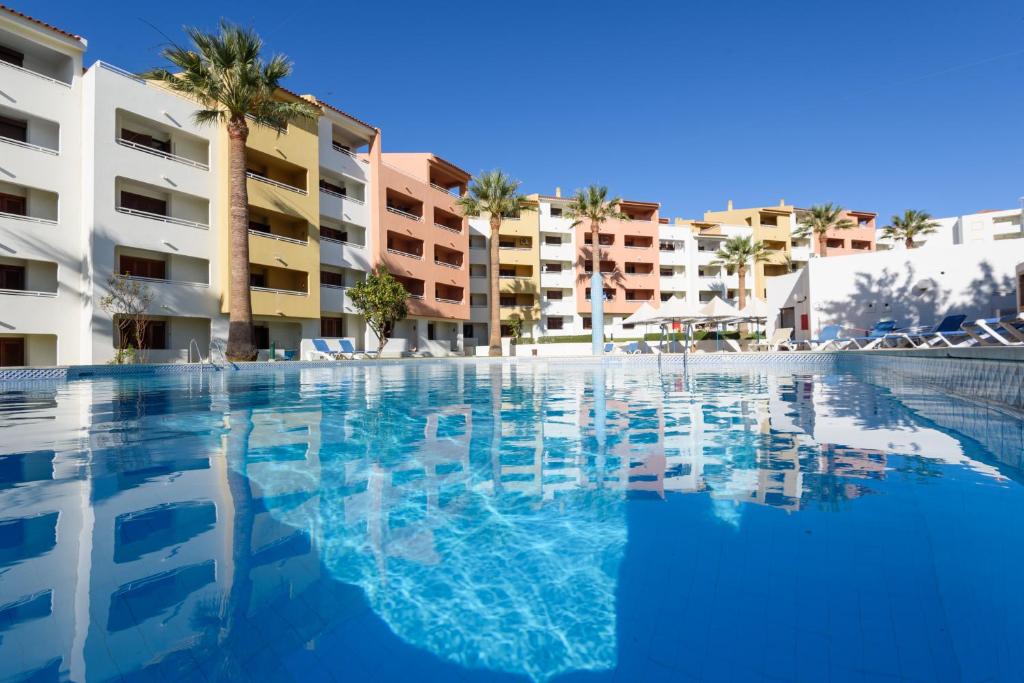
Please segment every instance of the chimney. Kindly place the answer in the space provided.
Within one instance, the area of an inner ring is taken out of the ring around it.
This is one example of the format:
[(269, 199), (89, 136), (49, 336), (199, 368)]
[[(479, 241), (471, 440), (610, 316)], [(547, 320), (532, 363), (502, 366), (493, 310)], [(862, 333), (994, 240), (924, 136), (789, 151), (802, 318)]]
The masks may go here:
[(675, 225), (683, 225), (685, 220), (681, 217), (677, 217), (674, 219)]
[(729, 199), (727, 202), (727, 211), (732, 211), (733, 209), (733, 200)]
[(784, 207), (785, 205), (785, 201), (784, 199), (780, 199), (779, 205), (780, 207)]
[(561, 189), (560, 187), (556, 187), (555, 190), (555, 197), (557, 198), (561, 198)]

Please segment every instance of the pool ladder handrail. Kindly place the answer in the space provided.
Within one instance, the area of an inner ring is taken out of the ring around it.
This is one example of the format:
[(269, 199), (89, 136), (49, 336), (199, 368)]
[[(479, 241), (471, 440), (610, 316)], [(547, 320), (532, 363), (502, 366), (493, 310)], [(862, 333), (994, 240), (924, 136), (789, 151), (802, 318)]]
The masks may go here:
[(201, 354), (201, 350), (196, 340), (192, 338), (189, 343), (187, 359), (187, 363), (191, 363), (191, 352), (194, 345), (199, 363), (202, 370), (202, 366), (205, 362)]

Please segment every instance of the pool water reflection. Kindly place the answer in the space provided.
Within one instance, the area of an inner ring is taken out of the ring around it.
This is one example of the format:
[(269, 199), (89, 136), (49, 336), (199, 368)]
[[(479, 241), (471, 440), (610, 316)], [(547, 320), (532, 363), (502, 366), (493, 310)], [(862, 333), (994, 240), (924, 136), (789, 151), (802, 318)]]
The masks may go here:
[(1015, 579), (1024, 556), (1024, 490), (1020, 485), (1021, 421), (866, 372), (686, 372), (681, 368), (426, 362), (401, 365), (76, 382), (0, 393), (0, 680), (345, 680), (416, 681), (677, 680), (1015, 680), (1022, 668), (1017, 652), (1024, 637), (1024, 597)]

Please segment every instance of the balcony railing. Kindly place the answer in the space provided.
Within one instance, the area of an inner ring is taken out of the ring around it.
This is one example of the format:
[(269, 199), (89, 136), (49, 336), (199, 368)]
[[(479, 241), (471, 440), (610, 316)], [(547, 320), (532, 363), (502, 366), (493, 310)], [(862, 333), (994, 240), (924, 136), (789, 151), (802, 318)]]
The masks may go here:
[(399, 250), (398, 249), (388, 248), (386, 252), (418, 260), (422, 260), (422, 255), (412, 253)]
[(349, 286), (345, 285), (330, 284), (321, 282), (321, 287), (326, 288), (340, 290), (345, 290), (349, 289)]
[(57, 296), (57, 292), (47, 292), (28, 290), (0, 289), (0, 295), (27, 296), (31, 297), (54, 298)]
[(349, 247), (361, 249), (365, 249), (365, 245), (339, 240), (321, 235), (321, 240), (324, 241), (338, 244)]
[(322, 187), (319, 188), (321, 193), (358, 204), (362, 205), (366, 202), (350, 195), (344, 194)]
[(267, 184), (305, 196), (309, 195), (306, 190), (277, 181), (271, 179), (252, 172), (247, 172), (246, 176), (256, 181)]
[(200, 282), (174, 280), (163, 278), (155, 278), (129, 275), (124, 275), (125, 279), (142, 282), (178, 285), (199, 288), (209, 288), (209, 284)]
[(11, 145), (56, 156), (59, 156), (59, 151), (54, 149), (37, 145), (6, 137), (0, 135), (0, 141)]
[(250, 286), (250, 291), (264, 292), (296, 296), (308, 296), (307, 292), (294, 290), (280, 289), (256, 286)]
[(356, 153), (353, 152), (338, 145), (332, 143), (332, 148), (336, 151), (346, 155), (356, 160), (357, 162), (365, 164), (369, 164), (369, 161), (365, 159), (359, 158)]
[(653, 245), (625, 245), (623, 246), (627, 249), (649, 249), (653, 248)]
[(0, 218), (4, 218), (28, 222), (32, 222), (50, 225), (57, 225), (58, 221), (50, 219), (24, 215), (5, 212), (0, 212)]
[(439, 259), (435, 259), (435, 264), (445, 267), (457, 270), (461, 270), (462, 266), (459, 264), (450, 263)]
[(118, 206), (116, 212), (177, 225), (202, 229), (209, 229), (209, 225), (202, 223), (149, 212), (145, 211)]
[(530, 247), (508, 246), (502, 246), (498, 245), (500, 250), (515, 251), (530, 251), (534, 248)]
[(387, 211), (394, 214), (399, 215), (404, 217), (418, 222), (422, 221), (422, 217), (387, 205)]
[(440, 223), (435, 222), (434, 225), (439, 228), (457, 234), (461, 234), (461, 229), (457, 229)]
[(203, 170), (209, 170), (209, 165), (156, 149), (120, 138), (114, 138), (117, 144), (154, 156), (169, 160)]
[(71, 89), (71, 84), (65, 82), (16, 65), (0, 60), (0, 67), (4, 67), (18, 71), (43, 80)]
[(308, 239), (299, 239), (282, 236), (271, 233), (252, 229), (248, 229), (249, 235), (253, 235), (274, 240), (306, 246), (308, 245)]
[(418, 294), (410, 293), (408, 297), (408, 298), (417, 300), (421, 300), (425, 299), (423, 294)]
[(449, 299), (435, 296), (435, 300), (440, 303), (457, 304), (461, 304), (462, 300)]
[(532, 279), (532, 276), (516, 275), (499, 275), (499, 279), (506, 280), (528, 280)]
[(458, 197), (457, 192), (453, 192), (452, 190), (439, 185), (435, 183), (431, 182), (430, 186), (446, 194), (451, 196)]

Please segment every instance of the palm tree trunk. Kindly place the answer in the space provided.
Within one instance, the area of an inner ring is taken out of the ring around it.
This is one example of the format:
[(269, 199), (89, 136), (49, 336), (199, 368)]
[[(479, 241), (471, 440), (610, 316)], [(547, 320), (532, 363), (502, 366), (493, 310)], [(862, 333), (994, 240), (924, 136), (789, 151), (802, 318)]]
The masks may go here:
[(907, 249), (911, 249), (915, 248), (915, 244), (914, 240), (912, 236), (908, 235), (905, 239), (905, 246)]
[(490, 225), (490, 235), (489, 254), (490, 258), (489, 271), (490, 290), (489, 325), (489, 356), (498, 357), (502, 355), (500, 324), (499, 261), (499, 234), (501, 223), (501, 216), (492, 214), (489, 221)]
[(824, 257), (826, 256), (826, 246), (824, 233), (815, 233), (815, 237), (817, 241), (817, 252), (819, 256)]
[(250, 271), (248, 226), (249, 220), (246, 169), (246, 143), (249, 131), (244, 118), (235, 117), (228, 124), (229, 148), (229, 274), (229, 328), (226, 355), (229, 360), (255, 360), (257, 356), (254, 340), (253, 318), (250, 287)]
[(599, 224), (597, 220), (591, 220), (592, 265), (591, 290), (592, 355), (601, 355), (603, 351), (603, 277), (600, 271)]
[(746, 268), (745, 266), (740, 266), (737, 270), (739, 291), (738, 296), (738, 303), (740, 309), (744, 308), (746, 301), (745, 290)]

